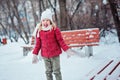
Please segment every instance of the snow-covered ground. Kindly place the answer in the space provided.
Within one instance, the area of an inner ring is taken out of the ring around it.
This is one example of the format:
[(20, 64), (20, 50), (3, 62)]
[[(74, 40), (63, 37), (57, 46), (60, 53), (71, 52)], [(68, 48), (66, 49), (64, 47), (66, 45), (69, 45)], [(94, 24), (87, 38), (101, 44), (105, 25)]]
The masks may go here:
[[(18, 40), (20, 41), (17, 44), (16, 42), (12, 43), (8, 41), (8, 43), (9, 44), (0, 46), (0, 80), (46, 80), (45, 73), (45, 69), (43, 60), (36, 64), (33, 64), (31, 63), (32, 59), (32, 54), (33, 53), (29, 52), (28, 56), (23, 56), (23, 54), (21, 46), (25, 44), (24, 43), (22, 40)], [(107, 34), (107, 37), (105, 38), (101, 38), (100, 43), (100, 45), (98, 46), (93, 47), (94, 56), (93, 56), (89, 58), (82, 58), (74, 56), (67, 58), (67, 56), (65, 52), (61, 55), (61, 69), (63, 80), (88, 80), (84, 78), (86, 77), (86, 75), (92, 70), (93, 70), (103, 63), (108, 60), (116, 59), (120, 59), (120, 46), (115, 35), (111, 34)], [(95, 80), (100, 80), (99, 78)], [(119, 73), (120, 75), (120, 72), (117, 73)], [(118, 67), (120, 68), (120, 66)], [(120, 71), (120, 69), (118, 70)]]

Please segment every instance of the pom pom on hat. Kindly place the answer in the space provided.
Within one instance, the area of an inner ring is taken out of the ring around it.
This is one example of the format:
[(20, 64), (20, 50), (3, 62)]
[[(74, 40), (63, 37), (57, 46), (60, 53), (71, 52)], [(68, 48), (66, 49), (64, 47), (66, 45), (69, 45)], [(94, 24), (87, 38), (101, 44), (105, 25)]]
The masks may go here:
[(41, 19), (41, 20), (46, 19), (50, 19), (52, 22), (52, 18), (53, 14), (51, 10), (50, 9), (46, 9), (46, 10), (42, 12)]

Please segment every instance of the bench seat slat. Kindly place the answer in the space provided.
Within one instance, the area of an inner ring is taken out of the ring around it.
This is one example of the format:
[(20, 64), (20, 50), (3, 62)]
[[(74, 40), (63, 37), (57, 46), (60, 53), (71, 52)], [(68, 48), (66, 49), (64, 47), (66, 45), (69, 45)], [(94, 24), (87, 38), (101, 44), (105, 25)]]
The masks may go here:
[(100, 41), (98, 40), (66, 40), (65, 43), (68, 44), (87, 44), (90, 43), (88, 44), (98, 43)]
[(69, 44), (70, 47), (77, 47), (90, 46), (98, 46), (100, 44), (97, 43), (93, 43), (95, 44)]

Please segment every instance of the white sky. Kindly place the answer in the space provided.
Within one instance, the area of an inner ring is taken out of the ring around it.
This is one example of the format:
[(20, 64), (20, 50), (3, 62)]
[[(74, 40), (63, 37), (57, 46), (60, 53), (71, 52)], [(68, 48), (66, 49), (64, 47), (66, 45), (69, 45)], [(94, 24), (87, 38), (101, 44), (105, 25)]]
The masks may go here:
[[(63, 80), (89, 80), (87, 76), (88, 75), (92, 74), (95, 71), (100, 68), (103, 63), (104, 66), (105, 62), (115, 59), (116, 61), (120, 61), (120, 46), (117, 40), (117, 39), (116, 35), (115, 35), (108, 33), (106, 38), (101, 38), (99, 46), (93, 47), (94, 51), (94, 56), (89, 58), (82, 58), (74, 56), (67, 58), (67, 56), (65, 52), (61, 55), (61, 69)], [(45, 69), (43, 59), (41, 62), (40, 60), (38, 64), (33, 64), (31, 63), (32, 59), (32, 56), (31, 51), (27, 57), (23, 56), (23, 54), (21, 46), (25, 44), (24, 43), (22, 40), (18, 40), (20, 41), (17, 44), (16, 42), (12, 43), (8, 41), (8, 44), (6, 45), (1, 45), (0, 48), (0, 80), (46, 80), (45, 73)], [(120, 64), (118, 68), (115, 72), (113, 76), (106, 80), (111, 80), (115, 79), (114, 77), (120, 73)], [(102, 78), (104, 77), (105, 71), (102, 75), (98, 76), (97, 76), (95, 80), (103, 80)], [(108, 69), (109, 71), (112, 67), (109, 69)], [(78, 48), (77, 50), (79, 51)], [(118, 79), (119, 80), (120, 80), (120, 78)], [(82, 51), (84, 51), (83, 49)]]

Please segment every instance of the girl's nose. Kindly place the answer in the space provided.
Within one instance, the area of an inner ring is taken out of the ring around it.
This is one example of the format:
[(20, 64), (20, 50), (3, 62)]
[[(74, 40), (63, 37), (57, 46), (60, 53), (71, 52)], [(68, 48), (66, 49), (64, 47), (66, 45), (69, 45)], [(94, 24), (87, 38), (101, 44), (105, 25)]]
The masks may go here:
[(43, 25), (46, 27), (49, 25), (47, 23)]

